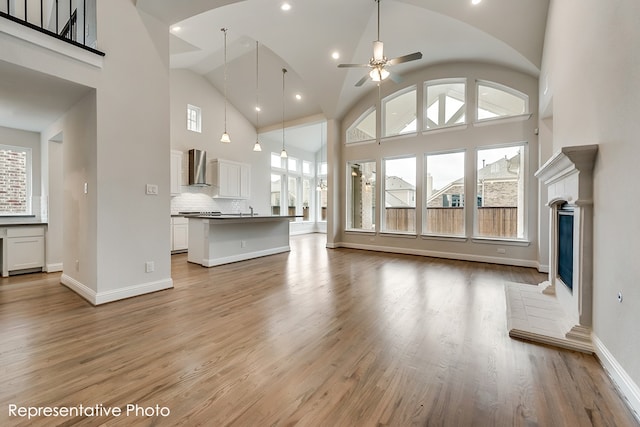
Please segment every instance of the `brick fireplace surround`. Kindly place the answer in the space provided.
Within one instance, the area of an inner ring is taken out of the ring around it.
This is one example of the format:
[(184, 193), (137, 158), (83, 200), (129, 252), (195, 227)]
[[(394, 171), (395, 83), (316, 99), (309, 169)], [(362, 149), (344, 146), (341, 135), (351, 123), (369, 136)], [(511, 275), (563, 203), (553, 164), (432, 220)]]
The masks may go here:
[[(545, 185), (547, 197), (546, 203), (549, 208), (550, 230), (549, 249), (550, 257), (549, 279), (537, 286), (514, 283), (505, 283), (509, 336), (584, 352), (593, 353), (593, 346), (591, 337), (592, 311), (593, 206), (593, 168), (597, 152), (597, 145), (564, 147), (550, 158), (534, 175)], [(573, 238), (573, 290), (566, 286), (558, 275), (558, 210), (565, 203), (574, 209)]]

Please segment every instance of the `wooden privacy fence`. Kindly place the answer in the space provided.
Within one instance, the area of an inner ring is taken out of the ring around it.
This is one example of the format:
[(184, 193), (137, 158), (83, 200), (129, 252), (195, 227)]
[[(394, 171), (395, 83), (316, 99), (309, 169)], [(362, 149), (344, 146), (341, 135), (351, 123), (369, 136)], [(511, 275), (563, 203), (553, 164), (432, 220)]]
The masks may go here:
[[(480, 207), (477, 211), (477, 234), (481, 236), (515, 238), (517, 237), (518, 218), (517, 207)], [(423, 231), (427, 233), (450, 235), (465, 235), (464, 218), (464, 208), (460, 207), (448, 208), (426, 208), (426, 227)], [(385, 231), (392, 231), (415, 232), (416, 215), (415, 208), (407, 208), (397, 207), (385, 209)]]

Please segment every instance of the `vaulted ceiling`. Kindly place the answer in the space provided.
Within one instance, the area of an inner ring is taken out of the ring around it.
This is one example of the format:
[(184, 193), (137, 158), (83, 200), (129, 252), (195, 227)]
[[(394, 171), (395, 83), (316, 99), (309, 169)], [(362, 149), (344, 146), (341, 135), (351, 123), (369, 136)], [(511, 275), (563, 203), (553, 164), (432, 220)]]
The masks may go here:
[[(347, 69), (337, 67), (338, 63), (366, 63), (372, 55), (372, 43), (377, 37), (376, 0), (289, 0), (292, 9), (285, 11), (280, 8), (284, 0), (138, 0), (137, 7), (171, 25), (171, 67), (189, 69), (207, 78), (220, 92), (224, 92), (224, 38), (221, 28), (227, 28), (227, 90), (229, 102), (255, 124), (256, 74), (256, 41), (259, 42), (259, 66), (260, 127), (275, 127), (282, 119), (282, 68), (286, 68), (285, 120), (289, 122), (316, 115), (338, 119), (364, 94), (375, 87), (371, 81), (360, 87), (353, 86), (368, 70), (363, 68)], [(535, 76), (539, 74), (549, 0), (484, 0), (475, 6), (468, 0), (380, 0), (380, 38), (384, 43), (385, 55), (390, 58), (418, 51), (424, 53), (421, 60), (392, 66), (394, 73), (401, 74), (447, 61), (479, 61), (500, 64)], [(332, 52), (339, 52), (340, 59), (332, 59)], [(297, 93), (302, 97), (299, 101), (294, 98)]]

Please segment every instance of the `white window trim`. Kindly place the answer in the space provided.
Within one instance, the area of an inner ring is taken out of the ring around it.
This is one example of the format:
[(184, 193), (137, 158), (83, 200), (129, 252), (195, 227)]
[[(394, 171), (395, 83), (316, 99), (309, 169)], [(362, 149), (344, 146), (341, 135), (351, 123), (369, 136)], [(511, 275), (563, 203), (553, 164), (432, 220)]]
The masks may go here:
[(23, 217), (27, 216), (31, 217), (36, 215), (33, 214), (33, 206), (32, 202), (33, 194), (33, 168), (32, 159), (33, 161), (32, 147), (16, 146), (5, 144), (0, 144), (0, 149), (15, 151), (21, 151), (26, 153), (26, 204), (26, 211), (23, 213), (14, 213), (4, 212), (0, 213), (0, 217)]
[[(202, 112), (201, 108), (191, 104), (187, 104), (187, 130), (192, 132), (201, 133), (202, 129)], [(196, 113), (196, 118), (195, 123), (196, 129), (192, 129), (190, 125), (192, 121), (190, 117), (190, 112), (193, 111)]]
[(383, 98), (380, 102), (380, 109), (381, 113), (379, 118), (376, 119), (380, 121), (381, 139), (393, 138), (409, 136), (413, 136), (417, 135), (418, 131), (418, 127), (416, 125), (416, 131), (399, 134), (389, 135), (386, 134), (386, 104), (394, 99), (410, 92), (415, 91), (416, 93), (416, 103), (415, 107), (416, 109), (415, 113), (416, 121), (418, 118), (418, 105), (417, 105), (419, 98), (417, 85), (411, 85), (390, 94)]
[(426, 205), (427, 199), (427, 188), (424, 181), (428, 172), (427, 163), (427, 157), (429, 156), (450, 154), (457, 153), (462, 153), (464, 158), (463, 177), (464, 200), (463, 209), (463, 234), (458, 235), (448, 234), (441, 234), (424, 232), (420, 235), (425, 239), (444, 240), (467, 241), (467, 224), (466, 217), (468, 206), (466, 194), (468, 178), (466, 173), (467, 169), (467, 156), (469, 149), (465, 148), (460, 148), (456, 149), (452, 149), (429, 152), (425, 152), (423, 158), (423, 206), (421, 208), (421, 217), (422, 230), (426, 229), (426, 219), (427, 209)]
[[(504, 120), (516, 117), (520, 117), (531, 116), (530, 102), (530, 98), (527, 94), (507, 85), (487, 80), (476, 80), (475, 90), (476, 94), (475, 104), (473, 109), (474, 125), (490, 121)], [(480, 87), (481, 85), (493, 88), (494, 89), (500, 90), (515, 96), (524, 100), (526, 108), (524, 113), (515, 115), (508, 115), (483, 119), (477, 119), (479, 105), (480, 91)]]
[[(469, 106), (467, 94), (467, 78), (445, 78), (443, 79), (429, 80), (423, 82), (422, 108), (423, 120), (423, 127), (422, 132), (431, 132), (447, 130), (454, 128), (466, 127), (469, 122)], [(463, 84), (465, 97), (464, 101), (465, 119), (464, 123), (458, 123), (450, 125), (444, 125), (431, 128), (427, 128), (427, 90), (429, 86), (434, 86), (441, 85), (444, 84)]]
[[(474, 149), (474, 177), (473, 186), (474, 190), (473, 203), (473, 233), (470, 240), (477, 243), (480, 242), (484, 243), (495, 242), (508, 244), (510, 242), (514, 243), (518, 242), (525, 243), (527, 247), (530, 241), (528, 233), (530, 220), (529, 216), (527, 198), (528, 200), (529, 182), (528, 170), (529, 156), (529, 145), (527, 141), (519, 141), (510, 143), (489, 145), (485, 146), (476, 146)], [(523, 153), (526, 160), (522, 162), (523, 166), (523, 211), (524, 215), (523, 220), (523, 238), (506, 238), (478, 235), (478, 211), (477, 196), (478, 170), (477, 166), (478, 162), (478, 151), (483, 150), (502, 148), (514, 147), (517, 146), (523, 146)]]
[(375, 142), (377, 139), (375, 134), (373, 138), (355, 141), (349, 142), (348, 139), (348, 135), (349, 131), (358, 126), (367, 116), (373, 112), (377, 113), (376, 114), (376, 130), (377, 128), (377, 123), (379, 119), (377, 112), (376, 106), (374, 105), (369, 108), (362, 113), (347, 129), (345, 133), (345, 145), (349, 145), (366, 143)]

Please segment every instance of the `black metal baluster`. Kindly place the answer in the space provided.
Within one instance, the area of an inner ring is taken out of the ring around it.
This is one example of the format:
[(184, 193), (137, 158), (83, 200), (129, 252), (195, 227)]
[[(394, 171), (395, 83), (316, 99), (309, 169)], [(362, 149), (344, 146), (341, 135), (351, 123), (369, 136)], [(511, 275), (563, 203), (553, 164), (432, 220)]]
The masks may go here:
[(69, 12), (68, 31), (68, 37), (71, 41), (72, 39), (72, 33), (71, 35), (72, 27), (72, 0), (69, 0)]
[(10, 10), (10, 0), (7, 0), (7, 14), (10, 15), (11, 15)]
[(40, 0), (40, 17), (41, 23), (40, 27), (43, 28), (44, 28), (43, 21), (43, 0)]
[(28, 2), (27, 0), (24, 0), (24, 21), (27, 22), (28, 22), (27, 6)]
[(86, 0), (83, 0), (83, 45), (87, 46), (86, 45), (86, 35), (87, 31), (86, 16)]
[(55, 25), (56, 33), (58, 36), (59, 32), (59, 26), (58, 22), (59, 18), (58, 16), (59, 8), (58, 0), (55, 0), (55, 5), (56, 9), (55, 16)]

